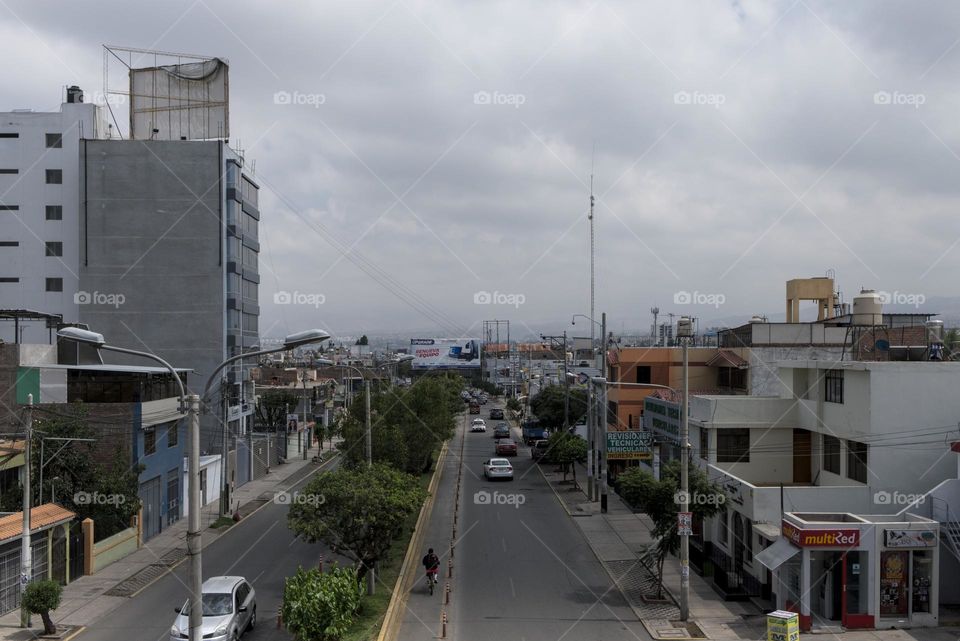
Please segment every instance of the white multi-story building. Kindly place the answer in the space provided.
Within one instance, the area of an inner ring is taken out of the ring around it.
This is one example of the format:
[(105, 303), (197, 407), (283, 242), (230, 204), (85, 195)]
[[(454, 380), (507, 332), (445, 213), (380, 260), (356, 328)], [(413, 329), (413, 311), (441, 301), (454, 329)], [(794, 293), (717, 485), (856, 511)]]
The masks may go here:
[[(960, 571), (957, 520), (959, 490), (947, 486), (957, 478), (957, 454), (952, 451), (960, 415), (960, 362), (838, 361), (782, 361), (778, 363), (779, 397), (697, 396), (691, 399), (690, 420), (693, 455), (727, 494), (725, 510), (704, 524), (695, 548), (701, 552), (699, 562), (712, 562), (715, 582), (724, 594), (765, 598), (771, 606), (798, 610), (808, 626), (836, 621), (846, 626), (936, 625), (938, 601), (953, 602), (959, 597), (955, 588), (939, 588), (939, 576), (954, 576)], [(855, 559), (857, 589), (864, 589), (856, 604), (839, 598), (854, 579), (852, 565), (847, 574), (833, 570)], [(894, 564), (902, 579), (885, 579)]]
[[(67, 88), (67, 101), (55, 112), (35, 112), (26, 108), (0, 113), (0, 309), (38, 311), (62, 316), (65, 322), (78, 322), (78, 305), (74, 297), (79, 288), (80, 162), (80, 139), (100, 137), (101, 131), (97, 105), (82, 103), (83, 95), (78, 88)], [(48, 341), (48, 330), (40, 323), (19, 324), (21, 337), (12, 336), (13, 324), (0, 324), (0, 338), (12, 342), (43, 343)]]

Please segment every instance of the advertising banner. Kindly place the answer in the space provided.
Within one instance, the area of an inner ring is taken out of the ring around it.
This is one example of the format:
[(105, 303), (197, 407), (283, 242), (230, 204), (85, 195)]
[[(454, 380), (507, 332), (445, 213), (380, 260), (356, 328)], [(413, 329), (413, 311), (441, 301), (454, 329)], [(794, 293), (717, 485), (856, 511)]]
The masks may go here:
[(782, 533), (784, 537), (790, 540), (799, 547), (856, 547), (859, 543), (859, 529), (832, 528), (801, 529), (786, 521), (782, 521)]
[(480, 369), (480, 340), (475, 338), (450, 339), (436, 338), (411, 338), (409, 353), (414, 356), (411, 366), (413, 370), (449, 369)]
[(606, 435), (607, 443), (607, 460), (652, 460), (653, 456), (651, 449), (654, 436), (652, 432), (635, 431), (607, 431)]
[(799, 616), (795, 613), (787, 611), (778, 610), (767, 614), (767, 637), (768, 641), (799, 641), (800, 637), (799, 624)]

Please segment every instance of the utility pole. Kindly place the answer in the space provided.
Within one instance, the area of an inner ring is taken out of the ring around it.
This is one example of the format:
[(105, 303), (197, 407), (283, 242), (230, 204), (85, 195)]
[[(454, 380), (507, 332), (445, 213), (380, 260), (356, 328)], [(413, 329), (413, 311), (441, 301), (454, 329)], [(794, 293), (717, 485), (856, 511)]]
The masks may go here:
[(23, 604), (26, 587), (32, 578), (32, 566), (30, 528), (31, 494), (31, 461), (30, 457), (32, 434), (33, 406), (33, 395), (28, 393), (27, 406), (25, 412), (25, 432), (23, 478), (23, 511), (21, 545), (21, 563), (20, 586), (21, 608), (21, 627), (30, 628), (30, 612)]
[(188, 528), (186, 541), (189, 561), (189, 579), (188, 583), (189, 599), (189, 641), (202, 641), (202, 570), (201, 547), (201, 506), (199, 454), (200, 448), (200, 426), (199, 422), (200, 404), (200, 395), (190, 394), (187, 398), (190, 446), (188, 468), (189, 482), (189, 507)]
[(365, 379), (365, 399), (366, 419), (365, 442), (366, 459), (368, 466), (372, 466), (372, 426), (371, 415), (370, 392), (370, 383), (369, 379)]
[[(591, 349), (596, 349), (595, 340), (595, 323), (593, 320), (595, 316), (595, 245), (594, 222), (594, 206), (593, 183), (593, 175), (591, 172), (590, 183), (590, 208), (589, 212), (590, 230), (590, 307)], [(594, 357), (594, 366), (596, 363), (596, 354)]]
[[(606, 315), (604, 311), (601, 316), (601, 331), (602, 335), (601, 348), (601, 376), (606, 380), (608, 375), (607, 368), (607, 342)], [(599, 452), (595, 451), (595, 455), (599, 457), (601, 451), (605, 462), (606, 456), (606, 433), (607, 429), (606, 416), (606, 399), (604, 394), (604, 400), (603, 413), (596, 413), (597, 417), (603, 416), (603, 423), (598, 421), (600, 431), (598, 436), (602, 441), (602, 445)], [(599, 459), (594, 468), (599, 468)], [(606, 477), (606, 470), (604, 467), (604, 480)], [(599, 487), (595, 491), (599, 492)]]
[(608, 508), (607, 453), (607, 429), (608, 385), (606, 377), (606, 313), (604, 312), (601, 318), (601, 330), (603, 338), (603, 356), (602, 360), (603, 370), (602, 374), (603, 386), (599, 410), (599, 414), (602, 418), (599, 425), (600, 430), (601, 450), (600, 480), (601, 490), (600, 500), (602, 513), (606, 513)]
[(308, 449), (311, 441), (307, 418), (307, 410), (308, 402), (306, 390), (307, 378), (306, 370), (304, 370), (302, 377), (303, 389), (304, 393), (303, 398), (303, 437), (304, 441), (303, 448), (303, 460), (308, 460)]
[[(682, 399), (681, 410), (682, 421), (681, 430), (681, 486), (679, 511), (684, 515), (685, 523), (692, 523), (692, 516), (689, 512), (689, 434), (688, 412), (689, 408), (688, 353), (688, 344), (693, 331), (692, 320), (685, 316), (679, 319), (677, 329), (678, 339), (682, 342), (683, 364)], [(690, 530), (685, 527), (681, 530), (680, 553), (681, 572), (680, 583), (680, 617), (682, 621), (687, 621), (689, 616), (689, 546)]]
[(569, 430), (569, 380), (568, 374), (567, 349), (567, 332), (564, 330), (563, 337), (563, 364), (565, 393), (564, 402), (564, 430), (565, 432)]
[(230, 517), (230, 486), (228, 472), (228, 463), (229, 449), (228, 445), (229, 431), (228, 427), (229, 423), (229, 405), (228, 396), (226, 392), (226, 376), (221, 378), (220, 392), (221, 404), (223, 409), (222, 432), (222, 452), (221, 475), (221, 489), (220, 512), (221, 517)]

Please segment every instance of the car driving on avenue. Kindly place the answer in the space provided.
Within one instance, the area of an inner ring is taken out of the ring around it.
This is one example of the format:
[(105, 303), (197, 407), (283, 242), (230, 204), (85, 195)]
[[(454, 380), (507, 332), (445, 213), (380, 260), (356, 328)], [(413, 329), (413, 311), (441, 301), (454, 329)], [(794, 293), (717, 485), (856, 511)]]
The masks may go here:
[(534, 460), (541, 460), (546, 456), (548, 449), (548, 440), (537, 440), (531, 447), (531, 458)]
[(504, 413), (502, 409), (498, 408), (492, 408), (489, 413), (489, 418), (493, 420), (500, 420), (504, 419)]
[[(254, 588), (241, 576), (219, 576), (206, 579), (202, 586), (202, 638), (206, 641), (236, 641), (242, 634), (256, 625), (256, 603)], [(189, 622), (190, 604), (189, 599), (183, 606), (176, 608), (177, 616), (170, 631), (170, 641), (177, 641), (189, 638)]]
[(498, 440), (495, 447), (495, 452), (497, 456), (517, 456), (517, 446), (515, 442), (509, 439), (504, 439), (502, 440)]
[(511, 464), (506, 458), (492, 458), (484, 462), (483, 466), (484, 470), (484, 476), (487, 480), (491, 480), (499, 478), (502, 479), (513, 480), (513, 469)]
[(484, 420), (480, 418), (472, 420), (471, 428), (470, 432), (486, 432), (486, 426)]

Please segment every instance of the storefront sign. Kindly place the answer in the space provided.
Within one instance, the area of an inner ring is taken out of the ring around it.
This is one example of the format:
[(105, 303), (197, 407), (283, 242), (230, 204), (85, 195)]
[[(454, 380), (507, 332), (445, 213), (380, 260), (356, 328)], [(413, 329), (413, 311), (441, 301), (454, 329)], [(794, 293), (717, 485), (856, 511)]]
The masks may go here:
[(607, 460), (652, 460), (651, 448), (654, 436), (652, 432), (631, 430), (632, 431), (610, 431), (606, 432), (607, 444)]
[(859, 543), (859, 529), (801, 529), (789, 522), (782, 521), (782, 534), (797, 546), (802, 547), (856, 547)]
[(767, 616), (767, 641), (800, 641), (799, 617), (796, 613), (780, 610), (769, 613)]
[(884, 532), (884, 546), (890, 548), (916, 548), (937, 547), (937, 537), (936, 533), (930, 530), (896, 530), (886, 529)]

